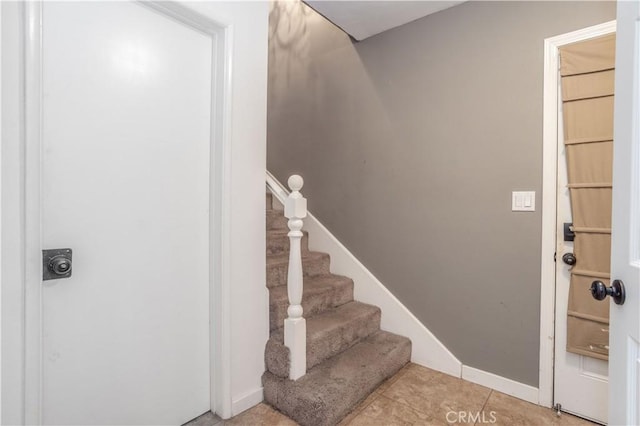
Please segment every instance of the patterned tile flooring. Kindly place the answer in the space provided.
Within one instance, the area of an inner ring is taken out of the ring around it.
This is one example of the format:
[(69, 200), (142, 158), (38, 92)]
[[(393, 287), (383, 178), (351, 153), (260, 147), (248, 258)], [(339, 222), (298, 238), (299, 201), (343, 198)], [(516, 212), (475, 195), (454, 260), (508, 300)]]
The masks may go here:
[[(563, 413), (559, 418), (553, 410), (535, 405), (479, 385), (475, 384), (414, 364), (410, 363), (379, 387), (341, 422), (340, 426), (448, 425), (521, 425), (525, 426), (558, 425), (592, 425), (594, 423)], [(294, 421), (265, 404), (260, 404), (231, 419), (224, 421), (209, 413), (187, 424), (189, 426), (233, 425), (238, 426), (296, 426)]]

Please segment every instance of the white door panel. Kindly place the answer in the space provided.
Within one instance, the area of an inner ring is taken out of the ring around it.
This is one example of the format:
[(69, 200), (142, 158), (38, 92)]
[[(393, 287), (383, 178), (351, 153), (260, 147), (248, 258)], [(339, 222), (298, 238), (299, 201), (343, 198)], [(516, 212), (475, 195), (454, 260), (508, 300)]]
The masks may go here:
[(43, 2), (42, 230), (43, 248), (73, 248), (73, 277), (43, 282), (43, 419), (45, 424), (180, 424), (209, 410), (209, 194), (212, 38), (143, 6), (127, 2)]
[(611, 273), (612, 279), (622, 280), (626, 288), (626, 302), (622, 306), (611, 302), (610, 353), (610, 366), (611, 388), (609, 402), (609, 423), (616, 425), (640, 425), (640, 351), (638, 346), (640, 339), (640, 0), (617, 2), (617, 14), (618, 28), (616, 50), (616, 92), (614, 126), (613, 210), (612, 219), (612, 252)]
[(569, 352), (566, 351), (567, 339), (567, 311), (569, 299), (570, 276), (569, 267), (561, 260), (564, 254), (573, 252), (573, 242), (564, 242), (564, 223), (571, 223), (572, 219), (567, 176), (565, 148), (563, 141), (562, 118), (561, 109), (558, 105), (558, 121), (559, 125), (558, 144), (557, 209), (556, 234), (556, 317), (555, 342), (554, 397), (554, 401), (560, 404), (563, 410), (583, 417), (603, 423), (607, 423), (608, 407), (607, 401), (608, 389), (608, 362)]

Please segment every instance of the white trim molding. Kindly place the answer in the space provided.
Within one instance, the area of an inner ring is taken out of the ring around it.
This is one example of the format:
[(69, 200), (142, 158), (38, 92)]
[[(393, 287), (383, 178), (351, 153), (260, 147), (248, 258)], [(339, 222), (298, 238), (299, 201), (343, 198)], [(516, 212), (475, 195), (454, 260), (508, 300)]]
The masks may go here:
[(525, 384), (488, 372), (464, 365), (462, 367), (462, 379), (487, 387), (492, 389), (515, 397), (535, 404), (539, 404), (539, 396), (538, 398), (539, 389), (530, 385)]
[(3, 112), (1, 125), (2, 129), (2, 165), (0, 169), (2, 176), (1, 196), (3, 205), (0, 213), (2, 218), (2, 243), (3, 251), (0, 266), (2, 281), (2, 338), (0, 346), (2, 353), (2, 414), (0, 424), (24, 424), (24, 370), (23, 366), (24, 358), (24, 273), (23, 262), (24, 180), (23, 165), (24, 135), (22, 123), (24, 112), (24, 51), (23, 47), (24, 37), (24, 4), (16, 2), (1, 2), (3, 23), (0, 27), (3, 39), (2, 54), (2, 98)]
[(557, 180), (558, 112), (559, 64), (558, 50), (560, 46), (615, 32), (616, 28), (615, 20), (546, 39), (544, 40), (543, 121), (543, 161), (541, 271), (539, 382), (538, 404), (548, 407), (553, 406), (555, 319), (555, 270), (556, 236)]
[(234, 400), (232, 403), (231, 411), (233, 416), (237, 415), (250, 408), (260, 403), (264, 400), (264, 392), (262, 387), (260, 387)]
[(231, 331), (232, 327), (231, 314), (230, 236), (231, 206), (230, 201), (232, 192), (229, 166), (232, 162), (230, 132), (231, 123), (232, 69), (233, 27), (229, 24), (215, 22), (209, 18), (178, 3), (135, 0), (140, 4), (181, 22), (210, 36), (212, 40), (212, 111), (210, 144), (211, 148), (210, 171), (210, 245), (211, 249), (210, 276), (210, 314), (211, 320), (210, 359), (210, 410), (224, 418), (233, 416), (231, 363), (232, 355)]
[(41, 29), (42, 19), (42, 2), (26, 2), (25, 7), (25, 67), (25, 98), (24, 129), (24, 174), (25, 178), (24, 195), (24, 255), (24, 331), (25, 356), (23, 368), (25, 404), (24, 420), (26, 424), (42, 424), (42, 310), (41, 260), (39, 259), (42, 247), (41, 238), (41, 157), (42, 143), (41, 139), (42, 101), (42, 33)]
[[(2, 379), (2, 358), (1, 343), (0, 345), (0, 423), (2, 423), (2, 385), (1, 387)], [(0, 342), (2, 342), (2, 303), (1, 305), (2, 297), (2, 277), (0, 273)], [(3, 234), (2, 221), (0, 220), (0, 259), (2, 259), (2, 245), (1, 243)], [(2, 100), (2, 70), (0, 66), (0, 100)], [(0, 164), (2, 164), (2, 148), (1, 150), (3, 139), (0, 131)], [(0, 58), (2, 58), (2, 42), (3, 36), (1, 30), (0, 32)], [(2, 102), (0, 101), (0, 130), (2, 127)], [(2, 6), (0, 3), (0, 29), (2, 28)], [(2, 198), (0, 195), (0, 218), (2, 217)], [(0, 188), (2, 188), (2, 176), (0, 173)]]

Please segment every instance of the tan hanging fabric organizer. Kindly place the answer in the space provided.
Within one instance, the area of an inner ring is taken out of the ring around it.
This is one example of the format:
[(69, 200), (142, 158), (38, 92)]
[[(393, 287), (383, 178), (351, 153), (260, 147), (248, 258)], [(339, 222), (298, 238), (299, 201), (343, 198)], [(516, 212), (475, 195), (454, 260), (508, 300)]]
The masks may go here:
[(609, 302), (593, 300), (589, 290), (592, 281), (601, 280), (609, 287), (610, 274), (613, 120), (615, 46), (615, 34), (565, 46), (560, 51), (563, 118), (568, 177), (575, 237), (573, 250), (577, 260), (571, 271), (571, 276), (567, 325), (567, 351), (601, 359), (608, 360), (609, 344)]

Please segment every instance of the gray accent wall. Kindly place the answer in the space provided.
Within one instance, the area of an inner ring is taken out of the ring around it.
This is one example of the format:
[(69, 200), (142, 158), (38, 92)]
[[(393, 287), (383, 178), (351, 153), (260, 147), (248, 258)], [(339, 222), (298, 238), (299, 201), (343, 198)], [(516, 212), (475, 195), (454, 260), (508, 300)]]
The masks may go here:
[[(424, 323), (464, 364), (534, 386), (538, 384), (540, 288), (542, 151), (543, 39), (614, 19), (615, 2), (480, 2), (465, 3), (356, 43), (302, 3), (273, 2), (270, 18), (268, 122), (268, 168), (283, 184), (292, 172), (303, 175), (310, 211)], [(537, 204), (535, 213), (511, 212), (511, 192), (515, 190), (536, 190)]]

